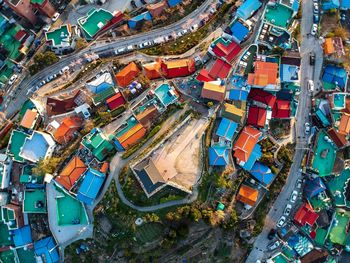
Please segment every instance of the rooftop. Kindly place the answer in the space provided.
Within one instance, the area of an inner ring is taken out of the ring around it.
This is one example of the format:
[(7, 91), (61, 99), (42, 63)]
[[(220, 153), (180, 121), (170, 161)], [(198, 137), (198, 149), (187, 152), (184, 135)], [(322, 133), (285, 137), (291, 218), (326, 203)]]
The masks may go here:
[(226, 166), (228, 163), (229, 165), (229, 155), (230, 149), (225, 146), (213, 145), (215, 146), (209, 147), (209, 165), (214, 166)]
[(154, 92), (157, 97), (165, 107), (177, 101), (178, 97), (178, 95), (173, 87), (166, 83), (164, 83), (162, 84), (154, 90)]
[(79, 188), (77, 196), (77, 199), (88, 205), (92, 205), (97, 196), (99, 192), (100, 191), (105, 179), (105, 174), (90, 168), (86, 173), (82, 183)]
[(236, 199), (241, 202), (250, 206), (254, 206), (254, 205), (258, 199), (259, 191), (246, 185), (242, 184), (240, 188), (237, 196)]
[(243, 163), (247, 162), (254, 148), (258, 141), (261, 134), (262, 133), (258, 130), (250, 126), (246, 126), (241, 133), (238, 138), (234, 145), (233, 149), (234, 153), (233, 155), (237, 160), (238, 163), (242, 162)]
[(224, 138), (229, 141), (232, 141), (234, 135), (237, 130), (238, 126), (239, 125), (235, 122), (226, 118), (222, 118), (222, 119), (218, 128), (216, 134), (217, 135)]
[(289, 8), (284, 5), (282, 5), (277, 3), (273, 5), (267, 5), (265, 13), (265, 18), (270, 24), (287, 29), (292, 20), (292, 17), (293, 11)]
[(92, 8), (87, 14), (87, 15), (78, 19), (78, 23), (82, 28), (89, 38), (93, 38), (104, 26), (110, 22), (113, 17), (113, 14), (108, 11), (101, 8), (100, 9), (96, 9)]
[(26, 189), (24, 193), (23, 210), (24, 213), (46, 213), (46, 197), (45, 190), (41, 189)]
[(27, 134), (17, 130), (13, 130), (8, 145), (7, 151), (9, 155), (13, 157), (14, 161), (23, 162), (24, 160), (20, 155), (21, 150), (25, 142), (25, 140), (30, 136)]
[(62, 25), (58, 28), (52, 31), (48, 32), (45, 33), (46, 40), (51, 42), (52, 44), (52, 46), (57, 47), (64, 46), (68, 44), (69, 45), (71, 34), (71, 28), (69, 24), (65, 24), (63, 25)]
[(81, 160), (78, 156), (74, 156), (55, 179), (61, 185), (68, 190), (71, 190), (75, 184), (84, 173), (86, 171), (87, 167)]

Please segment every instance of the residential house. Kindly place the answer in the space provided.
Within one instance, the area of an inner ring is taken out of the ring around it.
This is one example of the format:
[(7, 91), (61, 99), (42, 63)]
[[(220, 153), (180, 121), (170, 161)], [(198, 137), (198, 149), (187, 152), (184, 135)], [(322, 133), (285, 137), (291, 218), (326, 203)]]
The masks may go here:
[(37, 122), (39, 118), (39, 114), (36, 109), (27, 109), (27, 110), (24, 115), (20, 123), (20, 126), (26, 129), (32, 130), (35, 127)]
[(202, 87), (201, 97), (206, 99), (211, 100), (222, 102), (224, 100), (226, 91), (226, 87), (222, 85), (220, 81), (213, 81), (211, 82), (205, 82), (203, 88)]
[(231, 63), (234, 60), (241, 50), (241, 47), (234, 41), (226, 40), (222, 38), (218, 38), (220, 39), (215, 40), (209, 48), (209, 53), (210, 53), (215, 56), (224, 60)]
[(263, 186), (268, 187), (272, 182), (275, 177), (275, 175), (274, 175), (269, 167), (259, 162), (255, 162), (250, 171), (249, 172), (254, 178), (260, 182)]
[(194, 59), (177, 59), (179, 60), (162, 61), (161, 64), (162, 74), (167, 78), (174, 78), (187, 76), (193, 74), (196, 70)]
[(225, 166), (229, 164), (230, 163), (229, 158), (230, 149), (226, 146), (215, 145), (211, 147), (209, 147), (209, 165), (212, 166)]
[(159, 17), (164, 11), (168, 6), (167, 2), (164, 0), (157, 3), (152, 4), (148, 4), (146, 8), (150, 13), (152, 17)]
[(259, 107), (255, 106), (250, 106), (249, 108), (247, 121), (247, 125), (251, 125), (258, 128), (264, 128), (267, 122), (267, 110), (264, 108)]
[(99, 193), (102, 188), (102, 186), (106, 177), (106, 175), (105, 174), (91, 168), (89, 168), (85, 174), (84, 178), (79, 188), (77, 195), (77, 199), (84, 203), (88, 205), (93, 205), (93, 204)]
[(73, 26), (69, 24), (64, 24), (60, 26), (60, 27), (45, 33), (46, 42), (47, 44), (53, 52), (58, 55), (66, 54), (74, 50), (76, 45), (76, 39), (80, 36), (80, 32), (76, 26)]
[(50, 123), (47, 128), (47, 130), (53, 137), (57, 143), (62, 144), (67, 144), (74, 136), (77, 131), (82, 127), (83, 121), (80, 117), (76, 116), (70, 116), (64, 118), (61, 123), (59, 123), (55, 120)]
[(237, 43), (241, 43), (242, 42), (246, 39), (250, 32), (250, 29), (248, 25), (241, 20), (235, 20), (229, 28), (230, 34), (235, 42)]
[(241, 202), (249, 207), (253, 207), (256, 203), (258, 199), (259, 193), (259, 191), (247, 185), (243, 184), (242, 184), (236, 197), (236, 200)]
[(315, 224), (318, 217), (318, 215), (312, 208), (309, 203), (303, 203), (303, 205), (299, 208), (294, 217), (294, 222), (300, 226), (304, 226), (307, 224), (312, 227)]
[(255, 64), (254, 73), (249, 73), (248, 76), (248, 84), (254, 87), (263, 88), (270, 90), (278, 90), (279, 88), (278, 73), (278, 64), (273, 62), (256, 61)]
[(342, 67), (331, 65), (327, 65), (324, 69), (322, 77), (323, 85), (323, 89), (326, 91), (334, 90), (337, 88), (341, 90), (344, 90), (347, 84), (348, 77), (347, 74), (346, 70)]
[(110, 110), (112, 111), (118, 108), (126, 103), (126, 102), (121, 92), (117, 92), (116, 94), (106, 100), (106, 103), (109, 109)]
[(243, 124), (245, 119), (246, 113), (246, 102), (235, 101), (233, 104), (225, 103), (223, 105), (221, 112), (221, 116), (231, 120), (239, 124)]
[(326, 186), (325, 185), (320, 177), (315, 177), (317, 178), (311, 178), (306, 180), (305, 185), (303, 191), (304, 194), (307, 199), (310, 199), (318, 195), (326, 190)]
[(0, 189), (5, 189), (9, 186), (10, 182), (10, 181), (12, 166), (13, 161), (12, 160), (8, 155), (1, 153), (0, 156)]
[(86, 82), (86, 86), (92, 93), (97, 94), (111, 88), (112, 87), (114, 87), (114, 82), (112, 76), (110, 72), (106, 72), (98, 76), (96, 76), (91, 80)]
[(72, 93), (69, 93), (61, 95), (57, 97), (51, 97), (47, 98), (46, 108), (48, 116), (58, 115), (72, 111), (78, 106), (84, 103), (83, 94), (79, 91), (81, 90), (77, 90)]
[(119, 150), (123, 150), (127, 149), (136, 143), (142, 138), (144, 137), (146, 133), (146, 129), (139, 123), (137, 122), (136, 124), (131, 126), (131, 125), (124, 128), (119, 131), (116, 132), (116, 140), (115, 142)]
[(129, 28), (134, 29), (138, 29), (143, 26), (144, 23), (148, 21), (152, 21), (152, 16), (150, 12), (148, 11), (146, 11), (142, 13), (134, 17), (133, 17), (128, 20), (128, 24)]
[(269, 92), (260, 89), (254, 88), (252, 88), (249, 93), (248, 98), (248, 100), (250, 100), (254, 101), (254, 104), (261, 107), (269, 107), (271, 110), (274, 106), (276, 101), (276, 96), (275, 96)]
[(272, 117), (275, 118), (283, 119), (290, 118), (291, 116), (291, 108), (290, 103), (289, 101), (281, 100), (277, 99), (272, 110)]
[(234, 145), (233, 148), (234, 153), (233, 156), (236, 160), (237, 163), (245, 169), (249, 171), (253, 166), (255, 162), (261, 155), (261, 151), (260, 147), (257, 143), (262, 133), (258, 130), (250, 126), (245, 126)]
[(95, 128), (91, 130), (89, 134), (85, 135), (82, 140), (82, 145), (91, 151), (93, 155), (97, 158), (98, 161), (102, 161), (108, 156), (115, 151), (115, 148), (112, 142), (115, 136), (111, 135), (107, 135), (102, 132), (99, 128)]
[(53, 237), (47, 237), (45, 238), (44, 238), (34, 242), (34, 248), (36, 256), (37, 256), (42, 259), (41, 260), (41, 261), (49, 263), (58, 263), (60, 260), (59, 252), (59, 248), (55, 241)]
[(222, 118), (218, 128), (216, 132), (216, 135), (223, 139), (227, 141), (232, 142), (234, 134), (237, 132), (238, 125), (239, 124), (235, 122), (226, 118)]
[(236, 12), (236, 16), (244, 20), (246, 20), (250, 18), (262, 5), (262, 3), (258, 0), (245, 0), (242, 5), (240, 5)]
[(208, 73), (208, 74), (213, 80), (222, 79), (222, 80), (227, 78), (228, 75), (231, 70), (231, 65), (227, 62), (221, 59), (217, 59), (212, 66)]
[(154, 61), (156, 62), (153, 62), (145, 64), (142, 65), (143, 69), (143, 72), (146, 77), (151, 80), (155, 79), (160, 78), (162, 77), (161, 64), (162, 63), (158, 61)]
[(336, 57), (340, 57), (344, 55), (345, 55), (342, 38), (338, 37), (335, 37), (331, 38), (325, 38), (325, 41), (323, 45), (324, 54), (327, 56), (330, 56), (335, 55)]
[(74, 156), (63, 169), (58, 175), (59, 176), (55, 177), (55, 181), (57, 182), (66, 189), (66, 190), (71, 191), (74, 186), (75, 186), (77, 182), (83, 175), (87, 169), (87, 167), (83, 161), (78, 157), (80, 156)]
[(115, 75), (118, 86), (125, 87), (131, 83), (138, 75), (141, 72), (135, 62), (131, 62), (125, 67)]
[(32, 244), (33, 241), (32, 238), (31, 228), (30, 225), (26, 225), (22, 227), (14, 230), (13, 233), (13, 241), (16, 248), (24, 247), (24, 246)]

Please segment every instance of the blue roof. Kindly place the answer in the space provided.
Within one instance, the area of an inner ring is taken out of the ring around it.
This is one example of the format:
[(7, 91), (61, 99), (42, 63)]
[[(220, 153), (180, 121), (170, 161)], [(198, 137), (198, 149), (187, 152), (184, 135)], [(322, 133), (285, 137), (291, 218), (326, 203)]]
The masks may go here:
[(131, 28), (135, 28), (138, 24), (140, 22), (148, 21), (152, 20), (152, 17), (149, 11), (147, 11), (129, 19), (128, 22), (128, 26)]
[(322, 4), (322, 9), (325, 11), (332, 9), (338, 9), (340, 7), (340, 3), (339, 0), (324, 0)]
[(13, 231), (13, 240), (16, 248), (17, 247), (21, 247), (25, 245), (29, 244), (33, 242), (31, 233), (31, 229), (29, 225), (25, 225), (24, 227), (17, 229)]
[(244, 20), (248, 19), (252, 16), (254, 12), (260, 8), (262, 4), (259, 0), (246, 0), (237, 10), (236, 15)]
[(237, 123), (226, 118), (222, 118), (222, 119), (216, 133), (218, 136), (223, 137), (227, 140), (230, 141), (232, 141), (233, 136), (237, 129), (238, 125)]
[(51, 237), (46, 237), (46, 238), (39, 240), (34, 243), (34, 247), (35, 253), (37, 256), (44, 256), (46, 260), (47, 263), (52, 263), (59, 262), (59, 255), (54, 239)]
[(345, 69), (341, 67), (339, 67), (332, 65), (327, 65), (325, 69), (323, 74), (322, 79), (324, 82), (336, 85), (340, 87), (340, 88), (344, 88), (347, 81), (347, 73)]
[(275, 176), (271, 171), (271, 169), (267, 166), (259, 162), (255, 162), (250, 172), (253, 176), (256, 179), (264, 185), (266, 186), (270, 185)]
[(248, 97), (249, 91), (245, 90), (243, 90), (233, 89), (229, 91), (229, 99), (231, 100), (246, 101)]
[(171, 7), (172, 7), (182, 2), (182, 0), (167, 0), (167, 2), (170, 8)]
[(350, 9), (350, 0), (341, 0), (340, 9), (346, 10)]
[(231, 33), (232, 31), (232, 35), (237, 41), (238, 42), (242, 42), (248, 34), (249, 33), (249, 29), (240, 22), (238, 21), (237, 21), (230, 27)]
[(250, 171), (255, 163), (260, 157), (261, 159), (262, 154), (261, 147), (259, 144), (256, 144), (254, 147), (252, 152), (247, 161), (243, 166), (243, 169)]
[(316, 115), (318, 118), (322, 123), (324, 127), (326, 127), (330, 125), (330, 123), (326, 116), (324, 114), (319, 108), (316, 112)]
[(299, 8), (300, 5), (299, 0), (294, 0), (294, 1), (291, 7), (292, 7), (293, 11), (297, 12)]
[(305, 196), (309, 199), (315, 196), (324, 191), (325, 191), (326, 187), (321, 178), (319, 177), (314, 178), (316, 179), (308, 179), (305, 184), (304, 188), (304, 192)]
[(224, 146), (215, 145), (211, 147), (209, 147), (209, 164), (212, 166), (226, 166), (229, 162), (229, 148), (228, 148)]
[(86, 173), (86, 174), (82, 183), (78, 191), (77, 198), (79, 200), (89, 205), (92, 205), (100, 190), (105, 179), (105, 174), (90, 168)]
[(294, 82), (298, 81), (299, 77), (298, 73), (299, 71), (299, 67), (294, 65), (292, 65), (282, 64), (280, 69), (281, 73), (280, 72), (281, 77), (281, 81), (284, 82)]

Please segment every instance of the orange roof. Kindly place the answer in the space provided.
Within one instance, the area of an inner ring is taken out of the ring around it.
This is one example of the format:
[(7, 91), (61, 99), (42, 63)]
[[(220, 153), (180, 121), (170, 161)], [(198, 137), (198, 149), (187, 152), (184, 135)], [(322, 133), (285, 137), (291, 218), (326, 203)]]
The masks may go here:
[(159, 62), (151, 62), (153, 63), (144, 64), (143, 66), (144, 72), (146, 77), (151, 80), (153, 79), (160, 78), (161, 76), (161, 63)]
[(261, 134), (261, 132), (251, 126), (246, 126), (241, 133), (235, 144), (233, 148), (234, 153), (233, 155), (236, 159), (238, 163), (243, 162), (247, 162)]
[(21, 121), (20, 126), (21, 126), (28, 129), (32, 129), (34, 126), (38, 116), (38, 112), (34, 109), (27, 109), (27, 110)]
[(338, 128), (340, 134), (347, 135), (350, 133), (350, 114), (344, 112), (342, 115)]
[(259, 61), (255, 62), (255, 73), (249, 73), (248, 76), (248, 83), (249, 85), (260, 86), (265, 86), (269, 84), (273, 84), (273, 85), (277, 84), (278, 64), (276, 63), (268, 62)]
[(109, 163), (108, 162), (104, 162), (101, 167), (100, 169), (100, 173), (101, 172), (105, 174), (107, 173), (109, 167)]
[(134, 144), (143, 137), (146, 133), (146, 129), (139, 123), (133, 127), (128, 131), (126, 132), (121, 136), (117, 138), (119, 142), (123, 147), (125, 149)]
[(255, 204), (258, 198), (258, 194), (259, 194), (258, 190), (257, 190), (246, 185), (241, 185), (239, 192), (236, 198), (237, 200), (242, 202), (245, 204), (252, 206)]
[(177, 68), (188, 67), (188, 66), (190, 62), (190, 60), (188, 59), (180, 59), (176, 60), (172, 60), (163, 62), (166, 64), (166, 65), (168, 69)]
[(140, 71), (136, 64), (133, 62), (131, 62), (119, 72), (115, 75), (118, 85), (125, 87), (130, 84), (133, 79), (138, 75)]
[(74, 132), (76, 132), (81, 126), (83, 122), (81, 118), (77, 116), (73, 116), (75, 117), (66, 117), (58, 128), (53, 134), (54, 139), (60, 144), (63, 144), (68, 142), (73, 136)]
[(81, 160), (78, 156), (75, 156), (65, 167), (62, 171), (55, 179), (55, 180), (68, 190), (71, 190), (76, 182), (86, 170), (88, 168), (87, 167)]
[(324, 54), (327, 55), (333, 54), (335, 51), (333, 43), (333, 39), (331, 38), (325, 38), (324, 47), (323, 45), (324, 50)]

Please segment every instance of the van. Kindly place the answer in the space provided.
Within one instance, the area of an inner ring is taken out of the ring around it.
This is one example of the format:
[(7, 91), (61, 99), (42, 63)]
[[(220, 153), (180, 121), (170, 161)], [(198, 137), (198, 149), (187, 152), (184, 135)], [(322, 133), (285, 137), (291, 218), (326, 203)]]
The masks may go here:
[(129, 45), (128, 47), (127, 45), (127, 50), (130, 51), (132, 51), (134, 49), (133, 45)]
[(309, 92), (313, 92), (314, 90), (314, 84), (313, 80), (308, 80), (308, 84), (307, 84)]

